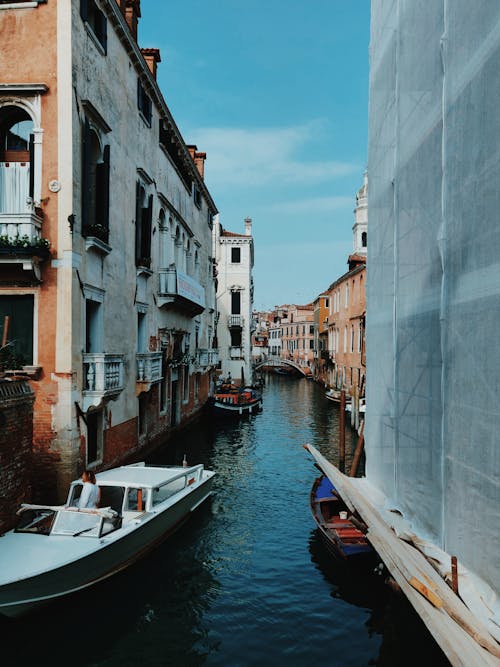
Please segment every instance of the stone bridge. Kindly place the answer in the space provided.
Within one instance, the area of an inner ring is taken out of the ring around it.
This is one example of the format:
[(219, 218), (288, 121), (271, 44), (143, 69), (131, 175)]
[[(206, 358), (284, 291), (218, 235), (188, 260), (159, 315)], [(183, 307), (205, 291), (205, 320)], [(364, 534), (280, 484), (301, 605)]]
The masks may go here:
[(255, 372), (263, 367), (286, 367), (293, 368), (306, 377), (310, 376), (312, 373), (310, 368), (301, 366), (292, 360), (284, 359), (280, 357), (269, 357), (263, 361), (259, 362), (254, 368)]

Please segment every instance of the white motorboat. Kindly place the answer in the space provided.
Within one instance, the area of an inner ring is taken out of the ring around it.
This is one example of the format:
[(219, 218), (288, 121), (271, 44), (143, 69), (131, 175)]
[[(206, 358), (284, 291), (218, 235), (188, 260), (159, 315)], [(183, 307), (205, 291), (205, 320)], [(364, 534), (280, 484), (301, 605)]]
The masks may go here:
[(16, 617), (52, 600), (65, 596), (96, 583), (123, 569), (142, 556), (171, 533), (210, 495), (214, 472), (205, 470), (202, 464), (189, 467), (165, 467), (147, 466), (143, 463), (108, 470), (95, 476), (101, 492), (100, 508), (96, 510), (78, 509), (78, 499), (82, 490), (82, 483), (80, 479), (71, 484), (66, 506), (23, 505), (19, 511), (20, 521), (18, 527), (0, 537), (0, 614)]

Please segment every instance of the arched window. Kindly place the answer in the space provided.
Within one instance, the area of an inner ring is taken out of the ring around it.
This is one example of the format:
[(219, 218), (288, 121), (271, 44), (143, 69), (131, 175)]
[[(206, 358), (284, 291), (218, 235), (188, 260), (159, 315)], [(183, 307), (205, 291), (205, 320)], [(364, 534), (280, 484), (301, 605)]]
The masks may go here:
[(169, 261), (169, 231), (165, 216), (165, 211), (161, 208), (158, 219), (160, 252), (160, 268), (167, 268)]
[(367, 247), (367, 232), (362, 232), (361, 237), (361, 244), (363, 248)]
[(0, 213), (24, 213), (30, 211), (34, 193), (34, 147), (33, 122), (27, 111), (11, 104), (0, 108)]

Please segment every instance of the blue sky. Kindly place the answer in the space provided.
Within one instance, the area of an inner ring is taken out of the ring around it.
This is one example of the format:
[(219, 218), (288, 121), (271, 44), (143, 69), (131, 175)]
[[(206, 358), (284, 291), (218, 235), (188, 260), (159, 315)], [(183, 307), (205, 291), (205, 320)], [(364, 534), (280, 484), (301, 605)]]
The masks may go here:
[(142, 0), (139, 30), (139, 46), (160, 48), (162, 60), (158, 70), (158, 81), (184, 139), (207, 153), (205, 180), (219, 210), (224, 228), (243, 234), (245, 216), (252, 216), (255, 245), (255, 308), (270, 309), (276, 304), (309, 302), (346, 270), (346, 259), (352, 248), (352, 225), (356, 190), (361, 186), (367, 158), (369, 0), (182, 0)]

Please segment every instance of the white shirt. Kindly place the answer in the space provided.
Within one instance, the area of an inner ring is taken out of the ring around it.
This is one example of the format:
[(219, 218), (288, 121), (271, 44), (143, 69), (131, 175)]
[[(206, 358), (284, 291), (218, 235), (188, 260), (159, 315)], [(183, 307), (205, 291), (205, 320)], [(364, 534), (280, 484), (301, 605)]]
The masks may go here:
[(97, 484), (93, 484), (90, 482), (84, 482), (82, 492), (79, 499), (78, 504), (79, 509), (88, 508), (93, 509), (97, 508), (98, 501), (99, 497), (99, 489)]

